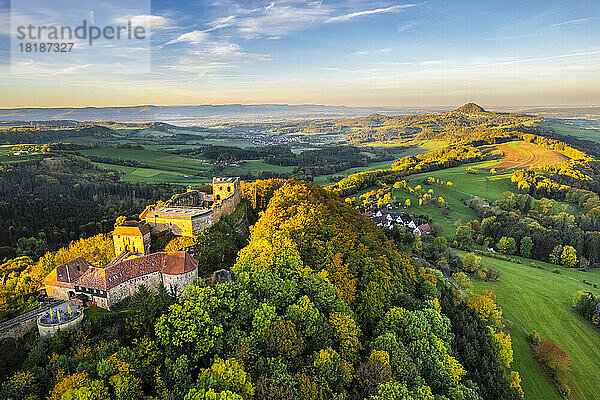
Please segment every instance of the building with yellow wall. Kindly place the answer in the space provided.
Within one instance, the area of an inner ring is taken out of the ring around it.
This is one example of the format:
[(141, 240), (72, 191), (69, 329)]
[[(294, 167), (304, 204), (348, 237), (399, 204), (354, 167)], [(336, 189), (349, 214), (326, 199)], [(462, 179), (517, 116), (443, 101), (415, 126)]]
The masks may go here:
[(212, 183), (213, 197), (215, 202), (219, 202), (231, 196), (240, 196), (241, 190), (241, 186), (239, 177), (214, 177)]
[(150, 231), (151, 227), (148, 223), (131, 220), (132, 221), (126, 221), (122, 224), (116, 227), (113, 233), (113, 238), (115, 249), (115, 254), (118, 255), (125, 251), (135, 253), (148, 254), (150, 251), (151, 236)]
[(142, 218), (158, 231), (169, 230), (175, 235), (184, 236), (193, 236), (197, 235), (213, 223), (213, 214), (211, 209), (205, 208), (173, 207), (162, 207), (152, 210), (148, 210), (143, 213)]
[(229, 214), (233, 212), (241, 200), (241, 183), (239, 177), (214, 177), (211, 185), (207, 185), (196, 189), (188, 188), (186, 192), (172, 196), (166, 203), (148, 206), (140, 215), (140, 219), (148, 223), (156, 231), (168, 230), (178, 236), (195, 236), (219, 220), (221, 216)]

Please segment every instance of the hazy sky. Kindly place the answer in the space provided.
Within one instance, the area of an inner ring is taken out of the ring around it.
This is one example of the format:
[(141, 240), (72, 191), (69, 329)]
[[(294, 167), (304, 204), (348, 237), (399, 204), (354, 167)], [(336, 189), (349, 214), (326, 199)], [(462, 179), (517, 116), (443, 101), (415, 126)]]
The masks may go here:
[[(504, 0), (469, 1), (441, 0), (405, 2), (383, 0), (309, 1), (290, 0), (272, 1), (234, 0), (154, 0), (150, 10), (128, 9), (123, 18), (152, 21), (151, 54), (152, 64), (149, 70), (141, 68), (150, 62), (140, 56), (137, 69), (113, 64), (108, 52), (120, 50), (98, 44), (93, 56), (64, 58), (58, 70), (36, 63), (36, 73), (21, 73), (17, 65), (35, 64), (32, 60), (13, 58), (13, 70), (9, 69), (7, 47), (10, 33), (5, 22), (0, 29), (2, 64), (0, 68), (0, 107), (96, 106), (152, 104), (159, 105), (246, 103), (307, 103), (389, 107), (461, 104), (472, 100), (487, 107), (499, 105), (600, 105), (600, 1)], [(0, 0), (3, 5), (4, 23), (8, 18), (8, 0)], [(42, 8), (30, 11), (38, 17), (46, 12)]]

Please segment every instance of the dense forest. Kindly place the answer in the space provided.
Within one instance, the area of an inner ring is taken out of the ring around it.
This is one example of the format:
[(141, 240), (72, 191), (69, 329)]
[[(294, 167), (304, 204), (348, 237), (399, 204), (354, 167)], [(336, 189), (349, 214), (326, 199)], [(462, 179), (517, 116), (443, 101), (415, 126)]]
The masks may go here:
[(468, 280), (457, 276), (453, 285), (438, 271), (420, 266), (409, 252), (388, 240), (381, 230), (332, 193), (308, 183), (272, 180), (246, 184), (254, 211), (264, 210), (252, 229), (248, 244), (240, 251), (232, 270), (237, 278), (231, 283), (212, 283), (199, 279), (176, 301), (163, 289), (153, 295), (142, 287), (123, 311), (89, 314), (80, 329), (59, 334), (50, 339), (34, 337), (25, 342), (16, 342), (2, 369), (3, 381), (0, 397), (18, 399), (48, 398), (53, 399), (298, 399), (517, 399), (521, 397), (518, 373), (510, 371), (512, 351), (501, 320), (492, 295), (472, 293)]
[(294, 153), (289, 146), (282, 145), (262, 146), (247, 148), (225, 146), (205, 145), (198, 148), (179, 149), (171, 151), (176, 154), (199, 155), (216, 164), (229, 164), (246, 160), (253, 160), (260, 159), (269, 164), (283, 166), (296, 166), (293, 173), (295, 177), (314, 176), (337, 173), (346, 169), (357, 167), (365, 167), (374, 162), (394, 160), (394, 154), (397, 148), (377, 149), (371, 149), (367, 152), (359, 147), (342, 145), (328, 145), (315, 149), (305, 150), (298, 154)]
[(85, 160), (70, 156), (49, 156), (42, 160), (17, 163), (1, 167), (0, 172), (0, 258), (13, 257), (17, 255), (25, 255), (36, 259), (48, 250), (55, 250), (75, 239), (111, 230), (115, 219), (120, 215), (135, 216), (146, 205), (169, 197), (176, 192), (176, 188), (166, 185), (152, 185), (124, 183), (119, 180), (118, 174), (96, 167)]

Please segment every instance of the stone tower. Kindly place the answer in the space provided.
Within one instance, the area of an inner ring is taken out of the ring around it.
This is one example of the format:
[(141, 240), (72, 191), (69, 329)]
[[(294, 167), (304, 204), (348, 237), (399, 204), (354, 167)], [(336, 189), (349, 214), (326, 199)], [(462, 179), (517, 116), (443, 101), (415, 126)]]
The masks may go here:
[(131, 219), (116, 227), (113, 233), (113, 238), (115, 249), (115, 253), (117, 256), (126, 251), (134, 253), (147, 254), (150, 252), (151, 235), (150, 234), (150, 225), (145, 222), (139, 222)]

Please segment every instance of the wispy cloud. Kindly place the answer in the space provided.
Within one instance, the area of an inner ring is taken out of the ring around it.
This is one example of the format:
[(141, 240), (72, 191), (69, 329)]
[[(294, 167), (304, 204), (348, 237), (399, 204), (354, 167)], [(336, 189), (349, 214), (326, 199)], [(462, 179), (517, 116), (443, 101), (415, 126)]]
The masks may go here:
[(172, 44), (184, 42), (188, 42), (194, 44), (198, 44), (204, 42), (210, 38), (210, 34), (205, 31), (196, 30), (182, 34), (175, 39), (170, 41), (165, 44), (166, 46)]
[(437, 65), (444, 64), (444, 61), (440, 60), (425, 60), (427, 61), (423, 61), (419, 62), (419, 65)]
[(53, 73), (53, 75), (59, 75), (69, 73), (86, 68), (87, 68), (92, 64), (83, 64), (85, 65), (72, 66), (65, 68), (64, 69)]
[(382, 49), (364, 50), (357, 51), (351, 54), (361, 56), (366, 56), (379, 55), (390, 52), (393, 49), (389, 48), (380, 48)]
[(240, 34), (246, 38), (273, 37), (285, 35), (297, 31), (302, 30), (311, 25), (317, 20), (328, 16), (331, 12), (330, 8), (324, 5), (320, 6), (308, 7), (304, 4), (279, 2), (281, 3), (272, 2), (265, 8), (261, 11), (248, 16), (238, 17), (235, 26)]
[(593, 19), (590, 17), (586, 17), (588, 18), (583, 18), (567, 20), (565, 21), (553, 24), (552, 27), (557, 27), (569, 25), (580, 25), (585, 24), (591, 21)]
[(462, 69), (467, 69), (485, 67), (493, 67), (502, 66), (525, 63), (544, 61), (548, 61), (569, 58), (587, 56), (596, 55), (600, 55), (600, 50), (591, 50), (587, 51), (572, 53), (562, 54), (550, 56), (536, 57), (503, 61), (491, 63), (468, 66)]
[(415, 22), (410, 22), (408, 23), (407, 23), (398, 27), (398, 31), (399, 33), (408, 31), (412, 31), (418, 24)]
[(344, 22), (352, 19), (358, 17), (368, 15), (386, 13), (399, 11), (405, 9), (414, 7), (418, 5), (414, 3), (408, 3), (410, 4), (392, 6), (388, 7), (362, 11), (341, 15), (332, 17), (326, 20), (325, 23)]
[(153, 29), (165, 29), (170, 28), (174, 26), (174, 22), (170, 19), (159, 15), (134, 15), (132, 16), (122, 17), (115, 20), (116, 23), (125, 24), (129, 21), (131, 21), (132, 25), (137, 26), (151, 27)]

